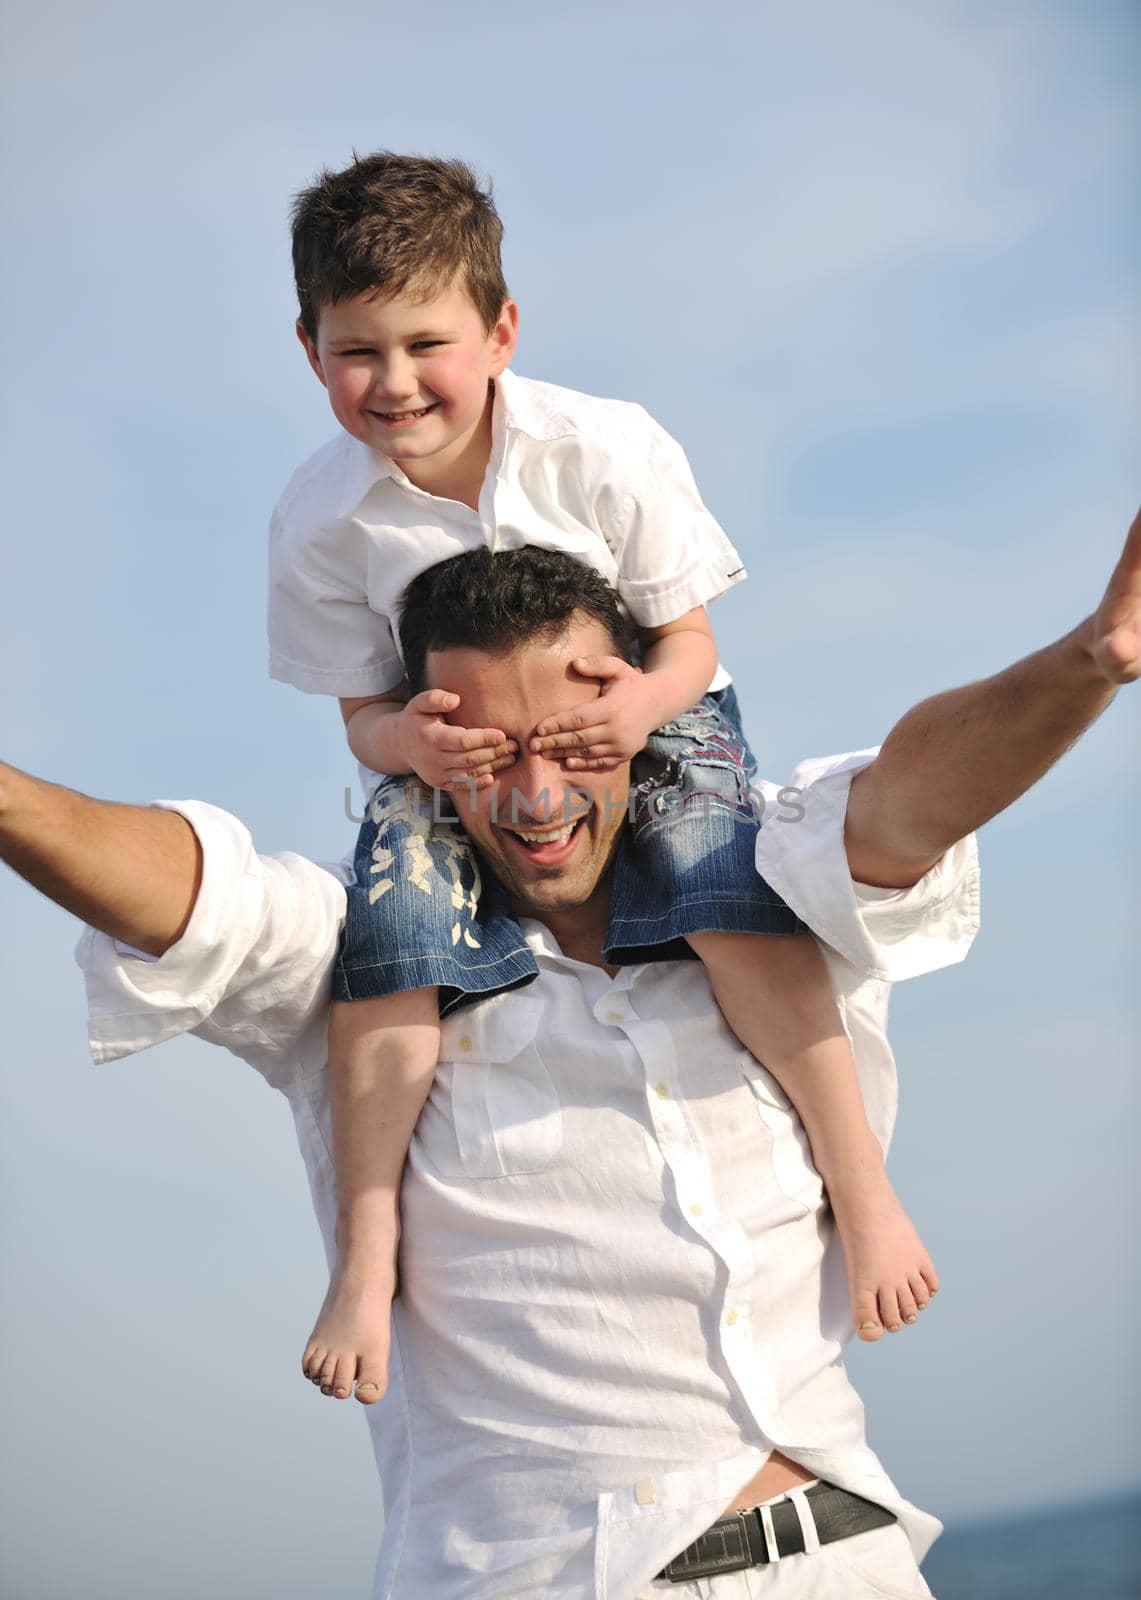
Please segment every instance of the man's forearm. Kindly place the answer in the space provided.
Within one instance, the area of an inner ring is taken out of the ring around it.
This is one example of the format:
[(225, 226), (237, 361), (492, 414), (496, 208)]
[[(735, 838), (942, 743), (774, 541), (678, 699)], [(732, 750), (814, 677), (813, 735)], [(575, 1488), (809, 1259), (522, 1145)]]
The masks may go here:
[(889, 734), (876, 761), (853, 780), (845, 834), (852, 875), (857, 881), (900, 888), (916, 882), (950, 846), (1006, 808), (1044, 775), (1106, 707), (1117, 689), (1094, 661), (1092, 617), (1067, 636), (992, 677), (932, 697), (910, 710)]
[(183, 934), (195, 903), (201, 880), (201, 847), (190, 824), (177, 813), (96, 800), (0, 764), (0, 858), (45, 895), (92, 926), (149, 954), (161, 955)]

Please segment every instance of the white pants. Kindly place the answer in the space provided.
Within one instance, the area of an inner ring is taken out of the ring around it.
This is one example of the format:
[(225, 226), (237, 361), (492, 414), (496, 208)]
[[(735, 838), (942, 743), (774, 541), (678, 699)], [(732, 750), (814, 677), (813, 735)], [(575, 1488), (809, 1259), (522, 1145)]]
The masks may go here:
[(643, 1590), (638, 1600), (707, 1600), (924, 1600), (932, 1595), (917, 1566), (909, 1541), (898, 1525), (891, 1525), (826, 1544), (813, 1554), (802, 1553), (786, 1556), (776, 1563), (757, 1566), (719, 1576), (675, 1584), (659, 1579)]

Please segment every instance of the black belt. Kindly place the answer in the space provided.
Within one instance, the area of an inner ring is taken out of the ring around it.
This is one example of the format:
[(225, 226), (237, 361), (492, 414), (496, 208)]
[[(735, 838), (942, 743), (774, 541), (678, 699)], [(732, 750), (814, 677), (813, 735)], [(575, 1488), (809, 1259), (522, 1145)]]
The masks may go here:
[[(767, 1563), (770, 1559), (760, 1507), (731, 1513), (719, 1518), (700, 1538), (675, 1557), (657, 1577), (678, 1583)], [(855, 1494), (822, 1481), (806, 1490), (821, 1545), (891, 1524), (897, 1520), (892, 1512)], [(785, 1499), (766, 1508), (770, 1514), (777, 1559), (805, 1551), (804, 1535), (793, 1503)]]

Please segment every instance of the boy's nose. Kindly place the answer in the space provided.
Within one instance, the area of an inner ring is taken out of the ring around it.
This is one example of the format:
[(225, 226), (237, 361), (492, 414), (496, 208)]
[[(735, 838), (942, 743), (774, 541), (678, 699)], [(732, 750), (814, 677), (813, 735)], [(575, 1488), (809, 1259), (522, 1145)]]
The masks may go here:
[(403, 401), (414, 397), (419, 391), (419, 382), (411, 362), (406, 359), (390, 359), (381, 368), (376, 381), (376, 389), (379, 397), (392, 401)]

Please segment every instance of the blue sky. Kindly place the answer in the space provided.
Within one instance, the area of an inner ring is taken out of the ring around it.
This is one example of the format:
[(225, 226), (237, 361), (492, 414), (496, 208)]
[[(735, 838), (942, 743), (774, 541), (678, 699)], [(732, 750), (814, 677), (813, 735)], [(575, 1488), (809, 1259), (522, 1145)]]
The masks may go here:
[[(748, 560), (751, 578), (712, 613), (764, 769), (781, 777), (799, 756), (871, 744), (920, 695), (988, 672), (1059, 635), (1095, 604), (1137, 499), (1137, 13), (1126, 4), (712, 5), (397, 8), (346, 0), (334, 22), (282, 0), (272, 6), (13, 5), (3, 21), (4, 469), (8, 513), (0, 623), (7, 760), (109, 797), (198, 794), (239, 812), (265, 847), (335, 857), (352, 843), (341, 795), (353, 777), (334, 708), (265, 678), (264, 523), (289, 471), (336, 426), (294, 340), (286, 219), (291, 192), (357, 147), (462, 155), (494, 177), (523, 324), (517, 371), (643, 403), (684, 442), (707, 500)], [(361, 1418), (319, 1402), (295, 1370), (323, 1286), (321, 1256), (286, 1107), (236, 1062), (191, 1040), (97, 1073), (85, 1060), (81, 993), (66, 918), (0, 878), (4, 1244), (6, 1589), (20, 1596), (362, 1595), (375, 1551), (378, 1497)], [(1139, 1482), (1136, 1270), (1138, 701), (1121, 700), (1053, 775), (983, 836), (984, 929), (966, 966), (896, 992), (893, 1029), (904, 1089), (894, 1171), (947, 1286), (920, 1329), (852, 1358), (875, 1445), (906, 1494), (950, 1520)]]

